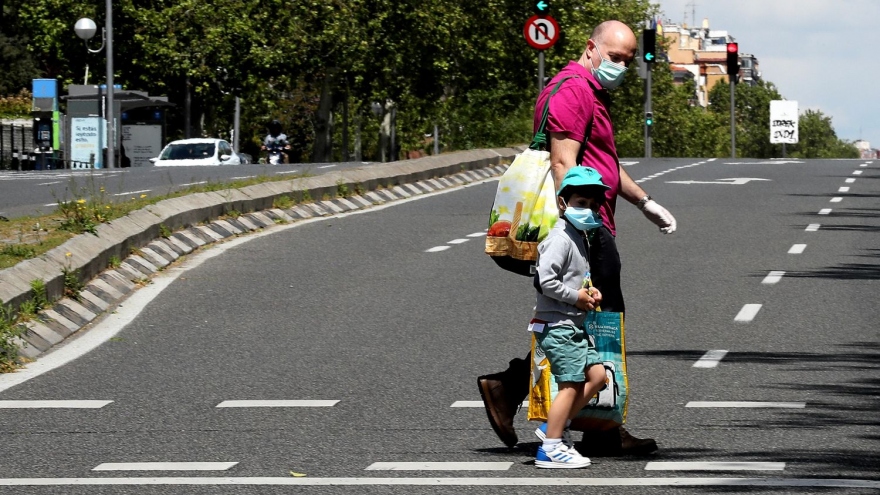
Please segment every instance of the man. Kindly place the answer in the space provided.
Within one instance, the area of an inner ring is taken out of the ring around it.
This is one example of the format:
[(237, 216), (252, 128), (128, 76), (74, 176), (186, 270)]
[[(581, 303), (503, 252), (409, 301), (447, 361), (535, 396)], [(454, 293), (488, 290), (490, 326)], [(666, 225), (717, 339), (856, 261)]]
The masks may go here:
[[(535, 129), (539, 125), (544, 104), (559, 80), (570, 76), (551, 99), (546, 130), (549, 136), (551, 170), (557, 190), (567, 170), (579, 164), (592, 167), (599, 171), (603, 182), (610, 187), (600, 211), (604, 226), (598, 229), (590, 244), (590, 260), (593, 282), (603, 295), (602, 309), (615, 312), (626, 312), (620, 285), (620, 260), (615, 241), (616, 230), (614, 215), (618, 196), (635, 205), (664, 233), (673, 233), (677, 223), (668, 211), (654, 201), (639, 187), (619, 164), (608, 107), (610, 102), (608, 91), (619, 86), (629, 65), (636, 55), (637, 41), (631, 29), (620, 21), (601, 22), (594, 30), (579, 60), (570, 62), (547, 86), (536, 102)], [(530, 357), (523, 360), (513, 358), (507, 371), (478, 377), (479, 389), (492, 427), (504, 443), (511, 447), (518, 443), (512, 420), (518, 407), (529, 394)], [(588, 445), (596, 451), (613, 455), (642, 455), (655, 451), (657, 447), (655, 440), (635, 438), (622, 427), (604, 432), (585, 432), (585, 438), (589, 437)], [(589, 139), (584, 145), (585, 134)]]
[(282, 131), (282, 126), (279, 120), (275, 119), (270, 122), (268, 128), (270, 133), (264, 138), (264, 143), (261, 149), (265, 151), (275, 148), (281, 149), (285, 152), (282, 155), (284, 163), (288, 163), (287, 154), (288, 150), (290, 150), (290, 145), (285, 134)]

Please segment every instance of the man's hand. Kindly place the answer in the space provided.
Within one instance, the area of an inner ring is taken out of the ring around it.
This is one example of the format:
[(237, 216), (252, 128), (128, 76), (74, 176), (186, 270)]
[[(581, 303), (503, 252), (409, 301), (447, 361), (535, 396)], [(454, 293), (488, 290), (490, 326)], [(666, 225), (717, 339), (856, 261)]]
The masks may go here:
[(675, 232), (677, 225), (675, 218), (663, 207), (653, 200), (650, 200), (645, 203), (641, 209), (646, 218), (659, 227), (660, 231), (665, 234), (669, 234)]

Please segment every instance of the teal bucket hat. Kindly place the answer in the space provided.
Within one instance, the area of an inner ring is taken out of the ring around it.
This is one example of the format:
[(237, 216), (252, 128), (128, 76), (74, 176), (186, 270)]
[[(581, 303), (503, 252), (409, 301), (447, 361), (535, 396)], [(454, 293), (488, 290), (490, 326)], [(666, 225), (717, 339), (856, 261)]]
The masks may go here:
[(594, 168), (582, 166), (574, 166), (566, 174), (563, 179), (559, 189), (557, 192), (557, 196), (561, 195), (563, 190), (567, 187), (596, 187), (604, 189), (610, 189), (610, 187), (603, 183), (601, 176)]

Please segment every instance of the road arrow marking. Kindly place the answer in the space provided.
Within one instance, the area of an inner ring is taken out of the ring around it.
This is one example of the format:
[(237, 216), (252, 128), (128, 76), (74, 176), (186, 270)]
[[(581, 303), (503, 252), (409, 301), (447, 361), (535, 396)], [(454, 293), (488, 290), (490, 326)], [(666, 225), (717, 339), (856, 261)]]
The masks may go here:
[(741, 185), (746, 184), (751, 181), (771, 181), (770, 179), (758, 178), (727, 178), (725, 179), (719, 179), (715, 181), (696, 181), (692, 180), (688, 181), (668, 181), (665, 183), (674, 184), (718, 184), (737, 185)]

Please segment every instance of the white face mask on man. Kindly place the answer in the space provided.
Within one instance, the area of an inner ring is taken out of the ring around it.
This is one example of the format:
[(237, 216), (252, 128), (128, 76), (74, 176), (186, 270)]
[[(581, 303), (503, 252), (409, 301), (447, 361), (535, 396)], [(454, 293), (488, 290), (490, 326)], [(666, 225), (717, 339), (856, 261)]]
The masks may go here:
[(602, 86), (607, 89), (614, 89), (620, 86), (624, 79), (627, 68), (624, 64), (618, 64), (610, 61), (604, 58), (597, 45), (594, 40), (594, 45), (601, 60), (599, 67), (594, 69), (591, 65), (592, 72)]

